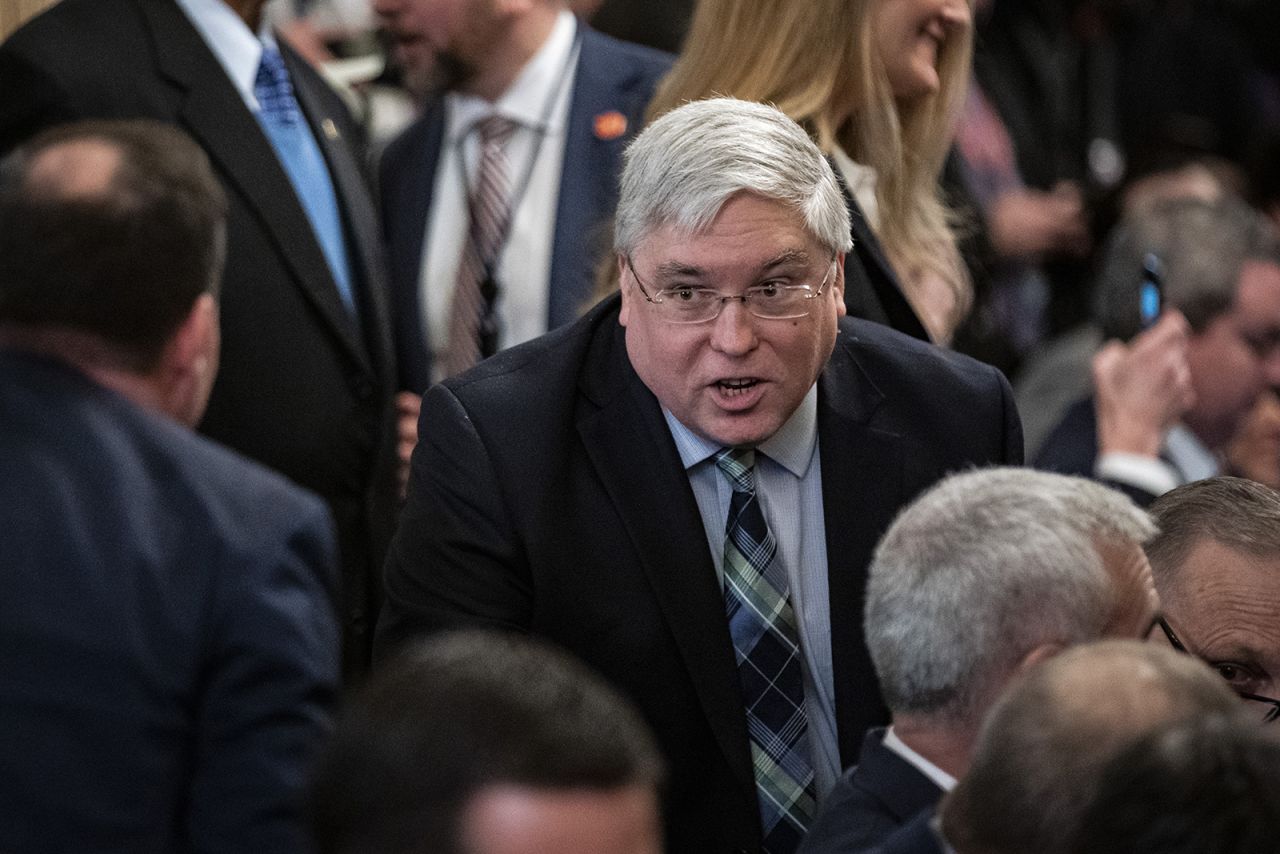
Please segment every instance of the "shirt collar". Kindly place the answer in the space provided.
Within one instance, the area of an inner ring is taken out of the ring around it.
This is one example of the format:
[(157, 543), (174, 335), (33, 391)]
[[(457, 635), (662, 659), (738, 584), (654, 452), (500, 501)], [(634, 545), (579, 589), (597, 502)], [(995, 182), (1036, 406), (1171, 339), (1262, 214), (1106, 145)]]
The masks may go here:
[(883, 740), (883, 744), (885, 748), (895, 753), (927, 777), (945, 792), (951, 791), (956, 785), (956, 778), (946, 772), (914, 750), (899, 738), (891, 725), (887, 730)]
[(261, 41), (224, 0), (175, 0), (181, 8), (224, 69), (236, 90), (249, 108), (256, 112), (259, 106), (253, 92), (264, 41), (274, 47), (274, 39), (265, 25)]
[(1165, 438), (1164, 449), (1166, 455), (1187, 483), (1216, 476), (1221, 473), (1221, 463), (1211, 450), (1185, 425), (1177, 424), (1168, 431)]
[[(449, 141), (455, 145), (481, 119), (495, 114), (511, 119), (521, 127), (536, 128), (543, 122), (548, 98), (563, 98), (570, 84), (564, 77), (572, 77), (572, 69), (566, 70), (575, 47), (577, 25), (575, 16), (566, 9), (561, 9), (547, 39), (524, 67), (511, 85), (496, 102), (490, 102), (478, 96), (454, 92), (445, 96)], [(552, 108), (546, 118), (545, 135), (554, 136), (562, 130), (565, 117), (562, 110)]]
[[(774, 434), (758, 446), (758, 451), (780, 465), (798, 478), (804, 477), (812, 460), (817, 438), (817, 383), (810, 388), (795, 411)], [(682, 464), (687, 470), (713, 456), (722, 446), (693, 432), (664, 407), (663, 413), (680, 455)]]

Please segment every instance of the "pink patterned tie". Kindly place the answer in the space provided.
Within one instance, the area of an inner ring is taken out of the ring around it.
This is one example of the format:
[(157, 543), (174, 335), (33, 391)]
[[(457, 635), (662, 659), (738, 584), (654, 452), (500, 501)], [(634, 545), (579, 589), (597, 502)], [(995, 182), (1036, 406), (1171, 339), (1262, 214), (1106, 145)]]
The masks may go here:
[(480, 337), (482, 320), (492, 307), (489, 303), (493, 296), (484, 294), (486, 279), (491, 278), (507, 233), (510, 218), (511, 172), (505, 146), (518, 125), (507, 118), (493, 115), (475, 124), (480, 136), (481, 159), (475, 187), (470, 199), (470, 217), (468, 237), (460, 262), (452, 301), (448, 342), (445, 357), (445, 376), (453, 376), (474, 366), (482, 356)]

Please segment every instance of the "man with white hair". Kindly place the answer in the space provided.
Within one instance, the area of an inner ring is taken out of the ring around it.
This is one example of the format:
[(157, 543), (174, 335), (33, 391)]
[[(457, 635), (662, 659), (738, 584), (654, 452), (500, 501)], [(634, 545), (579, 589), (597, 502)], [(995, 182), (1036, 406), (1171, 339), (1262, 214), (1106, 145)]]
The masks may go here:
[(380, 652), (408, 637), (463, 623), (516, 629), (549, 638), (588, 662), (635, 702), (653, 729), (671, 770), (666, 806), (668, 846), (673, 851), (793, 851), (840, 768), (854, 760), (863, 732), (885, 717), (860, 627), (864, 570), (874, 544), (898, 508), (948, 471), (976, 464), (1020, 462), (1022, 436), (1007, 384), (996, 370), (869, 323), (843, 319), (843, 255), (849, 248), (848, 213), (831, 167), (803, 130), (772, 107), (719, 98), (685, 105), (646, 128), (627, 153), (614, 238), (622, 289), (575, 324), (504, 353), (427, 393), (406, 508), (386, 571), (390, 610), (378, 628)]
[(866, 639), (894, 725), (868, 732), (856, 767), (842, 776), (805, 843), (804, 851), (859, 852), (875, 847), (919, 813), (933, 806), (966, 770), (982, 719), (1007, 684), (1027, 668), (1070, 646), (1107, 637), (1145, 638), (1156, 622), (1158, 601), (1142, 546), (1156, 531), (1150, 519), (1126, 495), (1085, 479), (1016, 468), (996, 468), (953, 475), (916, 500), (895, 521), (879, 545), (869, 571), (865, 620)]

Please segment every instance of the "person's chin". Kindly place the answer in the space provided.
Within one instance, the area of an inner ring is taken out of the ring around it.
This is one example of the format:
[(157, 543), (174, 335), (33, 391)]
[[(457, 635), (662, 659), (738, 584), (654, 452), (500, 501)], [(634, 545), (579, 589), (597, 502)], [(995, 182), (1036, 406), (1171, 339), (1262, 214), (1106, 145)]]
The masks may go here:
[(413, 57), (404, 62), (406, 85), (415, 96), (425, 102), (434, 100), (449, 92), (463, 89), (474, 76), (474, 68), (450, 53), (434, 53), (427, 56), (419, 56)]
[(746, 413), (720, 413), (708, 422), (704, 435), (712, 441), (724, 447), (754, 447), (768, 440), (781, 425), (775, 423), (775, 419), (766, 414), (758, 412)]

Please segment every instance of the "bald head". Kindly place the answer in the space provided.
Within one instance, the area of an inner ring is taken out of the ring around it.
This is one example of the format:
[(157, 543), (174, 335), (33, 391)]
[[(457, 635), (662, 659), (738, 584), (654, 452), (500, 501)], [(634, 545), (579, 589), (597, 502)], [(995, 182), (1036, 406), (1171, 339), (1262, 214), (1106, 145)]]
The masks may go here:
[(31, 159), (27, 172), (26, 187), (28, 192), (44, 198), (86, 202), (104, 199), (115, 185), (122, 161), (121, 151), (114, 145), (101, 138), (74, 139), (37, 151)]
[(0, 163), (0, 329), (6, 337), (37, 348), (44, 339), (53, 353), (66, 352), (58, 343), (78, 338), (84, 358), (143, 373), (156, 367), (167, 342), (186, 318), (200, 295), (214, 292), (220, 275), (226, 200), (203, 151), (180, 130), (152, 121), (76, 123), (58, 127), (38, 136)]
[(1239, 715), (1237, 700), (1214, 673), (1195, 659), (1155, 645), (1128, 641), (1107, 641), (1075, 648), (1036, 667), (996, 704), (981, 733), (970, 770), (943, 805), (943, 829), (950, 843), (963, 854), (1010, 854), (1031, 851), (1053, 854), (1062, 851), (1078, 822), (1081, 805), (1086, 802), (1106, 761), (1123, 747), (1160, 725), (1208, 714)]

